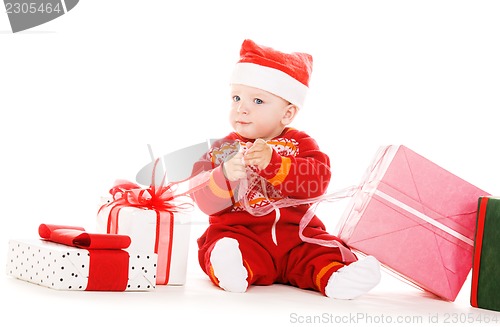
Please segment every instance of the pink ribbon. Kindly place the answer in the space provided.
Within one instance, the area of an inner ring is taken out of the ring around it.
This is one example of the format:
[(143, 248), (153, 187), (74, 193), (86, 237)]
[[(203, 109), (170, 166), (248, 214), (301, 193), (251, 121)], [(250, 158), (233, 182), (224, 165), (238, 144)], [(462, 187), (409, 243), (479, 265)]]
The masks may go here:
[[(347, 247), (337, 240), (332, 240), (318, 239), (305, 236), (303, 232), (315, 215), (316, 207), (322, 202), (333, 202), (352, 197), (361, 188), (359, 187), (351, 186), (332, 193), (328, 193), (317, 197), (303, 199), (289, 198), (288, 197), (273, 201), (269, 200), (270, 205), (266, 206), (252, 207), (249, 202), (247, 197), (245, 196), (248, 189), (248, 180), (243, 178), (240, 182), (237, 194), (243, 195), (238, 199), (247, 212), (255, 216), (262, 216), (268, 214), (273, 211), (278, 210), (283, 207), (288, 207), (300, 205), (310, 205), (308, 209), (299, 222), (299, 236), (302, 241), (327, 247), (331, 247), (338, 248), (344, 261), (347, 262), (355, 261), (357, 259), (354, 255)], [(251, 174), (255, 174), (255, 177), (262, 179), (258, 174), (252, 171)]]

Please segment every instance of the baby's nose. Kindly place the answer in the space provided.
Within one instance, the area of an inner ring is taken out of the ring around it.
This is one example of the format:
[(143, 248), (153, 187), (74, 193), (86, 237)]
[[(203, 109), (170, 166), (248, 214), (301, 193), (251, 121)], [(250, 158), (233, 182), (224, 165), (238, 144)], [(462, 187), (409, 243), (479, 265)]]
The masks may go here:
[(246, 105), (245, 105), (243, 101), (241, 102), (240, 102), (237, 108), (237, 112), (243, 114), (248, 114), (248, 110)]

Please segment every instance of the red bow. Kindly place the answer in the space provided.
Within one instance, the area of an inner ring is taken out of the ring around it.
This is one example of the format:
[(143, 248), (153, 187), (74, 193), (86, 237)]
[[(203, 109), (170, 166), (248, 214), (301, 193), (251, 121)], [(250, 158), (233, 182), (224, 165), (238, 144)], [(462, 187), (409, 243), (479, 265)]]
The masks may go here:
[(100, 211), (108, 207), (110, 208), (107, 220), (107, 228), (106, 230), (108, 234), (119, 234), (119, 212), (122, 208), (131, 207), (152, 210), (156, 212), (156, 235), (154, 249), (154, 253), (158, 253), (158, 269), (156, 277), (157, 284), (167, 284), (169, 276), (173, 237), (174, 219), (174, 212), (180, 212), (194, 205), (190, 202), (181, 202), (176, 199), (187, 196), (190, 190), (186, 192), (179, 192), (179, 187), (182, 183), (170, 183), (164, 187), (165, 179), (165, 174), (159, 187), (155, 185), (155, 172), (158, 161), (157, 158), (153, 170), (152, 183), (149, 188), (144, 189), (134, 183), (124, 180), (117, 180), (109, 192), (113, 197), (113, 201), (102, 206)]
[(153, 210), (175, 212), (185, 209), (193, 205), (190, 203), (176, 203), (174, 200), (182, 195), (175, 195), (175, 189), (176, 183), (170, 183), (165, 186), (165, 174), (163, 177), (161, 184), (158, 186), (155, 185), (155, 176), (156, 166), (158, 163), (158, 159), (157, 159), (153, 168), (152, 183), (149, 188), (142, 188), (138, 184), (125, 180), (119, 180), (115, 181), (115, 185), (109, 191), (113, 198), (113, 203), (107, 204), (105, 205), (122, 205), (145, 208)]
[(128, 281), (129, 259), (129, 253), (123, 250), (129, 246), (131, 242), (130, 236), (124, 235), (96, 234), (86, 233), (84, 229), (80, 227), (56, 225), (42, 224), (39, 227), (39, 235), (45, 240), (80, 248), (83, 248), (89, 251), (89, 270), (88, 283), (85, 290), (90, 291), (125, 291)]
[(39, 234), (43, 239), (57, 243), (80, 248), (89, 249), (125, 249), (131, 244), (131, 240), (129, 236), (125, 235), (99, 234), (93, 234), (87, 233), (84, 229), (80, 227), (58, 225), (42, 224), (39, 227)]

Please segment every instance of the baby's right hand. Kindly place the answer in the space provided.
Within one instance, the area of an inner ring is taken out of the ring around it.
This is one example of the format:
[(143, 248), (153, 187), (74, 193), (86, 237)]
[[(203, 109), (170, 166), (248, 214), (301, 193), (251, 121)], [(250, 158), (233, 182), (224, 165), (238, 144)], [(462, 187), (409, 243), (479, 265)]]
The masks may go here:
[(246, 167), (243, 161), (243, 154), (241, 151), (237, 153), (232, 157), (223, 163), (223, 172), (226, 178), (230, 181), (236, 181), (243, 178), (246, 178)]

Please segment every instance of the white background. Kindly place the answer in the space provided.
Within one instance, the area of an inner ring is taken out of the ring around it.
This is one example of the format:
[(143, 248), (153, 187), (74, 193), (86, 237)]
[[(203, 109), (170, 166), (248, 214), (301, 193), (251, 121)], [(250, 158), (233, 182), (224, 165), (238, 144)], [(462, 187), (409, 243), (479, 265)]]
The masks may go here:
[[(306, 104), (292, 126), (308, 131), (331, 157), (333, 176), (331, 190), (357, 184), (378, 147), (389, 144), (403, 144), (491, 194), (500, 194), (499, 114), (500, 104), (500, 3), (496, 1), (332, 1), (324, 1), (168, 1), (84, 0), (62, 17), (27, 31), (13, 34), (3, 7), (0, 13), (0, 169), (2, 217), (1, 242), (7, 251), (7, 240), (13, 238), (36, 238), (39, 223), (55, 223), (94, 228), (99, 198), (107, 193), (116, 178), (134, 180), (137, 172), (150, 160), (147, 143), (160, 155), (211, 138), (224, 136), (229, 130), (227, 115), (229, 106), (228, 79), (244, 38), (285, 51), (304, 51), (314, 55), (314, 69)], [(6, 280), (8, 291), (1, 295), (9, 300), (20, 289), (19, 302), (39, 290)], [(409, 300), (407, 308), (427, 297), (400, 285), (390, 295)], [(443, 310), (470, 312), (467, 292), (455, 303), (437, 303)], [(195, 251), (189, 262), (201, 288), (208, 286), (197, 268)], [(299, 291), (277, 287), (263, 293), (272, 302), (273, 291), (284, 292), (289, 300)], [(338, 213), (321, 219), (329, 226), (335, 226)], [(60, 297), (69, 295), (44, 291), (61, 306)], [(367, 305), (375, 311), (381, 298), (375, 296)], [(299, 294), (300, 301), (308, 304), (310, 294)], [(229, 297), (211, 289), (211, 296)], [(34, 297), (41, 307), (50, 302)], [(231, 314), (243, 308), (232, 305)], [(281, 316), (281, 326), (290, 321)], [(258, 324), (258, 316), (250, 316)]]

